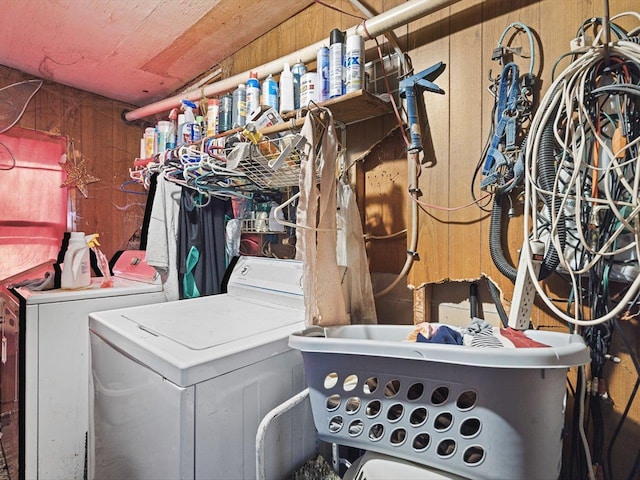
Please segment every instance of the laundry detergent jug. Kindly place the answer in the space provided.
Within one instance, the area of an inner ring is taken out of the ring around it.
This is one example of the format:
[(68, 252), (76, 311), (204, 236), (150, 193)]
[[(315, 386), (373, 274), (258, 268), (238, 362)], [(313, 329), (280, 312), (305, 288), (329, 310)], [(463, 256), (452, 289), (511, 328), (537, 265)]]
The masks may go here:
[(65, 253), (61, 276), (61, 289), (74, 289), (88, 287), (91, 283), (90, 261), (89, 248), (84, 232), (71, 232), (67, 251)]

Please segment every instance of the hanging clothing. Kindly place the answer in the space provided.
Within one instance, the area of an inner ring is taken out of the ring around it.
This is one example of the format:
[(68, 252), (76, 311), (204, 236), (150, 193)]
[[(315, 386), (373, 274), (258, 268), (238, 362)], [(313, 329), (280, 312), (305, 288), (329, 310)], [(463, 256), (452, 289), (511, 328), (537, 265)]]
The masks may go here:
[(183, 188), (181, 199), (181, 204), (178, 234), (178, 250), (177, 254), (178, 268), (178, 281), (180, 298), (192, 298), (221, 293), (222, 280), (226, 270), (225, 241), (225, 216), (231, 216), (231, 204), (228, 200), (224, 200), (214, 197), (207, 197), (189, 188)]
[[(330, 111), (325, 109), (325, 116), (323, 120), (311, 113), (307, 115), (301, 133), (306, 141), (301, 159), (300, 194), (296, 215), (299, 228), (296, 229), (296, 258), (303, 260), (303, 276), (302, 280), (305, 305), (305, 320), (307, 325), (319, 325), (324, 326), (350, 324), (341, 285), (341, 276), (337, 261), (336, 188), (336, 167), (338, 151), (338, 143), (334, 124)], [(320, 184), (318, 189), (317, 180), (320, 176)]]
[(180, 200), (182, 192), (182, 187), (165, 179), (164, 172), (157, 176), (157, 184), (149, 221), (146, 249), (146, 262), (157, 270), (162, 280), (164, 293), (167, 301), (179, 300), (177, 258), (177, 250), (178, 228), (180, 209)]

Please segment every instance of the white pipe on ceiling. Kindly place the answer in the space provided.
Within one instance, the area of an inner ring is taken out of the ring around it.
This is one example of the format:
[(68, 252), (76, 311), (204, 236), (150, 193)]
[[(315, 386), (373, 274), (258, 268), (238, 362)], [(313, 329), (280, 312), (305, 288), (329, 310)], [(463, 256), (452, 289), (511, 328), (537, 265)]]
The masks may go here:
[[(197, 102), (204, 97), (208, 97), (231, 91), (241, 83), (245, 83), (251, 71), (257, 72), (260, 79), (266, 78), (269, 74), (276, 75), (282, 71), (284, 63), (295, 64), (299, 59), (306, 63), (316, 60), (318, 50), (329, 43), (328, 38), (290, 54), (247, 71), (208, 85), (199, 90), (167, 98), (127, 112), (123, 115), (126, 121), (134, 121), (155, 114), (168, 111), (181, 105), (181, 99), (185, 99)], [(347, 30), (347, 34), (360, 34), (365, 40), (369, 36), (374, 37), (401, 26), (441, 9), (456, 3), (461, 0), (410, 0)]]

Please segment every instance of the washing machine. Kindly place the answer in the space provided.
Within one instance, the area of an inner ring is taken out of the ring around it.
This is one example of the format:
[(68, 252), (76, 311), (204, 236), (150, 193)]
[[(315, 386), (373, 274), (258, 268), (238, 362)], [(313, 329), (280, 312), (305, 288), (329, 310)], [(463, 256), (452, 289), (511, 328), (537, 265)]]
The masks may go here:
[[(98, 312), (90, 315), (90, 343), (92, 368), (89, 476), (96, 479), (255, 479), (256, 436), (258, 425), (268, 412), (306, 388), (301, 353), (288, 347), (288, 336), (304, 326), (304, 302), (301, 284), (303, 263), (293, 260), (281, 260), (257, 257), (240, 257), (230, 276), (227, 293), (157, 305)], [(267, 431), (265, 455), (267, 479), (286, 478), (316, 452), (316, 433), (309, 403), (305, 402), (279, 417)]]
[(9, 474), (12, 479), (65, 480), (84, 480), (87, 459), (89, 359), (88, 315), (93, 311), (161, 303), (165, 301), (162, 285), (113, 277), (113, 287), (102, 288), (102, 278), (93, 278), (89, 287), (75, 290), (54, 289), (41, 291), (32, 291), (27, 288), (10, 288), (4, 285), (0, 286), (1, 324), (0, 388), (2, 400), (0, 407), (2, 434), (0, 441)]

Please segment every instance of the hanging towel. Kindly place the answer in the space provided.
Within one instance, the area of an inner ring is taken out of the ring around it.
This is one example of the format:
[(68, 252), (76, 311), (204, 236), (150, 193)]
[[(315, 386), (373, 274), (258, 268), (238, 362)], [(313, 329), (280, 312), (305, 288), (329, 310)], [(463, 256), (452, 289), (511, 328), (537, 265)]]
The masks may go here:
[[(304, 295), (306, 324), (326, 326), (350, 324), (342, 291), (340, 270), (337, 261), (337, 251), (336, 179), (335, 175), (338, 150), (337, 136), (330, 111), (324, 109), (325, 115), (322, 121), (313, 114), (307, 114), (301, 133), (306, 141), (301, 161), (300, 186), (300, 196), (296, 214), (297, 222), (300, 227), (296, 229), (297, 246), (296, 258), (303, 261), (303, 276), (302, 280)], [(318, 189), (317, 180), (320, 176), (320, 185)]]
[(368, 264), (368, 260), (360, 216), (354, 193), (350, 186), (343, 182), (339, 182), (337, 189), (338, 214), (337, 221), (338, 230), (337, 234), (338, 238), (337, 259), (338, 264), (347, 267), (345, 281), (347, 285), (348, 296), (346, 300), (352, 324), (377, 324), (377, 317), (373, 291)]
[(222, 279), (226, 270), (225, 239), (225, 218), (231, 213), (231, 205), (229, 201), (213, 197), (208, 197), (184, 187), (181, 198), (181, 206), (178, 233), (178, 274), (181, 299), (218, 294), (222, 291)]
[(160, 173), (157, 179), (157, 185), (150, 216), (146, 249), (146, 263), (157, 270), (162, 279), (164, 293), (167, 301), (179, 300), (179, 288), (177, 254), (178, 228), (182, 187), (165, 179), (165, 173)]

